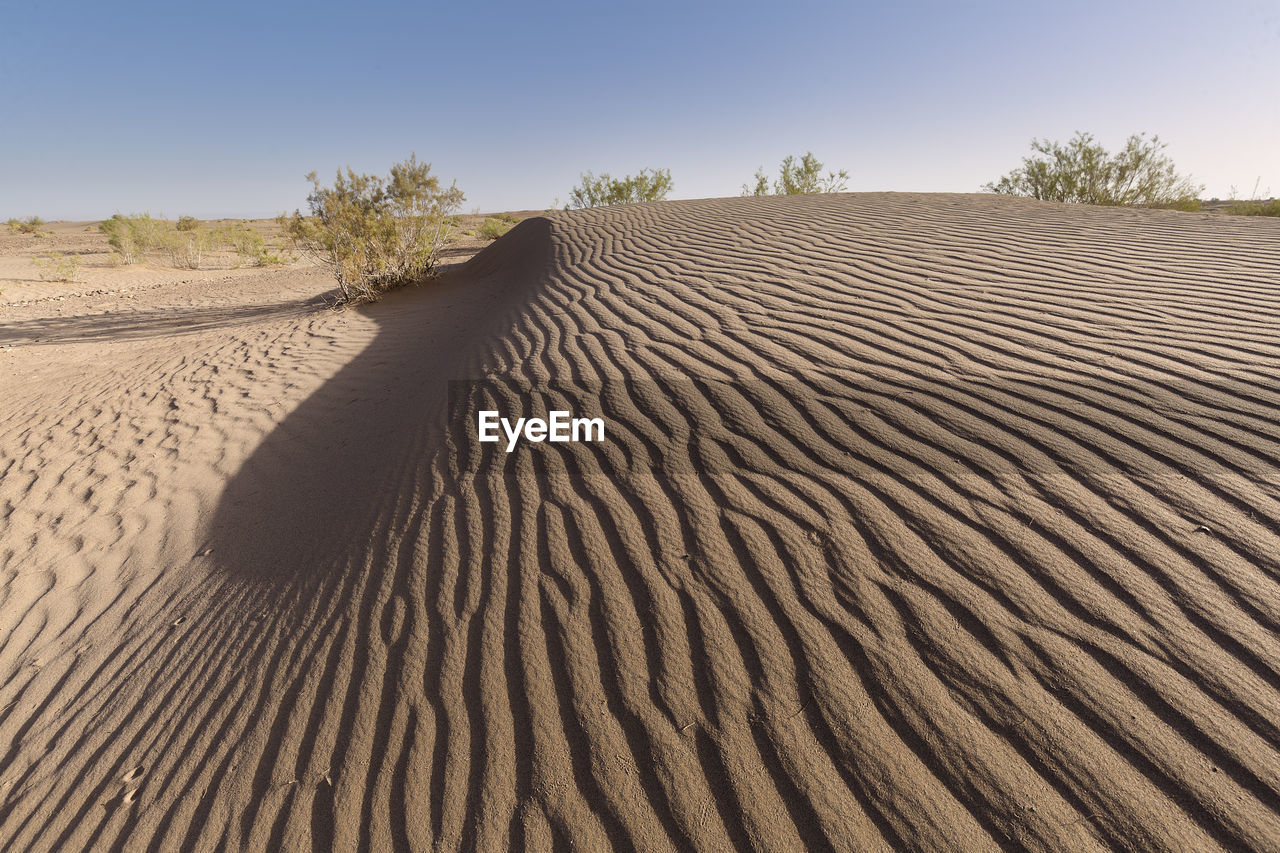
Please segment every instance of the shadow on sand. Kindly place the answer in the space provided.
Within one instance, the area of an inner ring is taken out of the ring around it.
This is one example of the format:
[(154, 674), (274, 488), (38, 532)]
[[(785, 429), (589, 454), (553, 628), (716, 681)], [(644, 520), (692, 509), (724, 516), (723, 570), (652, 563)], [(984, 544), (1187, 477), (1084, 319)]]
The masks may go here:
[(100, 341), (133, 340), (204, 331), (243, 323), (256, 322), (305, 315), (325, 303), (321, 296), (302, 302), (294, 299), (276, 303), (241, 306), (210, 306), (194, 308), (170, 308), (153, 311), (57, 317), (0, 323), (0, 344), (19, 343), (55, 344)]
[(375, 340), (273, 430), (227, 485), (210, 526), (206, 545), (214, 550), (213, 563), (223, 571), (260, 582), (308, 585), (325, 581), (324, 575), (366, 555), (402, 500), (412, 502), (432, 453), (444, 443), (449, 381), (473, 377), (527, 300), (545, 265), (549, 245), (550, 221), (539, 217), (524, 222), (466, 264), (449, 270), (428, 286), (395, 293), (363, 311), (380, 326)]

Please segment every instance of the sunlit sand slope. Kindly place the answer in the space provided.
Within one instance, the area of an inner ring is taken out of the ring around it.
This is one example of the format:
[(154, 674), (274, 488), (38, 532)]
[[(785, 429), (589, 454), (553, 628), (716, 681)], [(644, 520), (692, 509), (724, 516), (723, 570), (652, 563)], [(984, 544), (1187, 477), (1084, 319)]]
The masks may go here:
[[(73, 322), (33, 347), (87, 366), (42, 380), (10, 377), (0, 418), (0, 849), (684, 850), (1275, 849), (1280, 817), (1280, 223), (1218, 216), (1063, 206), (985, 196), (850, 195), (673, 202), (530, 219), (437, 285), (401, 293), (359, 315), (242, 313), (177, 334), (98, 334)], [(474, 411), (536, 401), (604, 417), (605, 443), (531, 446), (512, 453), (473, 441)], [(0, 321), (0, 344), (33, 338), (32, 326)]]

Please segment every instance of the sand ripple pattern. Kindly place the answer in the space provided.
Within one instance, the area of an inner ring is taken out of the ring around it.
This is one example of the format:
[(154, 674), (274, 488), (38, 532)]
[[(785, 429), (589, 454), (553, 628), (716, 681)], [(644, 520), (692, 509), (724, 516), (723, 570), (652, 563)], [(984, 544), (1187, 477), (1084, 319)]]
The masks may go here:
[[(195, 545), (213, 549), (162, 584), (113, 598), (102, 580), (84, 606), (111, 619), (44, 627), (38, 593), (24, 591), (22, 620), (7, 615), (0, 708), (0, 849), (687, 850), (1267, 850), (1280, 838), (1280, 334), (1280, 223), (1174, 213), (1069, 207), (985, 196), (854, 195), (678, 202), (580, 212), (527, 221), (433, 290), (407, 293), (373, 310), (378, 336), (264, 436), (226, 481)], [(473, 406), (513, 388), (542, 387), (607, 415), (610, 442), (511, 455), (483, 452), (450, 422), (449, 380), (475, 379)], [(142, 550), (126, 529), (73, 552), (83, 563)], [(56, 631), (74, 638), (42, 681), (21, 666)], [(207, 416), (211, 428), (244, 415), (231, 400)], [(109, 648), (83, 672), (71, 647)], [(70, 467), (60, 488), (82, 488), (90, 474)], [(27, 569), (10, 536), (0, 556)]]

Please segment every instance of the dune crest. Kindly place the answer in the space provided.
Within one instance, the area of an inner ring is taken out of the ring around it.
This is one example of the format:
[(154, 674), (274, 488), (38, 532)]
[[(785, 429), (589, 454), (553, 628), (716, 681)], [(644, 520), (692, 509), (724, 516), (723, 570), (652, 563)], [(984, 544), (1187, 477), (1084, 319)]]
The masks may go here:
[[(103, 336), (72, 322), (49, 349), (98, 346), (103, 365), (81, 378), (55, 358), (44, 381), (0, 380), (13, 401), (1, 420), (0, 849), (700, 849), (1263, 849), (1280, 837), (1280, 244), (1280, 222), (1055, 205), (987, 195), (848, 194), (669, 202), (528, 219), (461, 268), (348, 319), (264, 309), (174, 336)], [(512, 454), (467, 440), (477, 406), (526, 407), (534, 399), (604, 416), (610, 440), (598, 445), (536, 445)], [(0, 321), (0, 340), (30, 341), (31, 325)]]

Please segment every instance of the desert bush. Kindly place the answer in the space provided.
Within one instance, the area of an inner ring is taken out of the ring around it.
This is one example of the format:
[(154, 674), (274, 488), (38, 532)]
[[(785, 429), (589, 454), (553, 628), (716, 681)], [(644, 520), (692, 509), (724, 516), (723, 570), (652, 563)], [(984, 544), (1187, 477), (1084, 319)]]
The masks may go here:
[(564, 209), (579, 209), (600, 206), (639, 203), (666, 199), (673, 186), (670, 171), (665, 169), (641, 169), (636, 176), (627, 175), (620, 179), (614, 179), (606, 172), (597, 177), (589, 171), (581, 175), (579, 184), (570, 192), (569, 202)]
[(1249, 200), (1233, 201), (1227, 208), (1227, 212), (1232, 215), (1280, 217), (1280, 199), (1260, 200)]
[(1233, 215), (1254, 216), (1280, 216), (1280, 199), (1266, 198), (1261, 197), (1268, 194), (1270, 189), (1259, 192), (1261, 181), (1259, 176), (1248, 199), (1239, 199), (1236, 188), (1232, 186), (1225, 212)]
[(42, 232), (41, 227), (46, 223), (38, 216), (32, 216), (25, 219), (11, 218), (7, 221), (8, 227), (13, 231), (18, 233), (29, 234), (36, 236), (43, 236), (48, 232)]
[(278, 246), (268, 245), (263, 235), (246, 223), (240, 222), (222, 226), (209, 232), (209, 241), (211, 248), (233, 251), (243, 263), (253, 266), (266, 266), (286, 264), (292, 262), (293, 258)]
[(440, 251), (448, 237), (448, 218), (459, 208), (465, 197), (455, 184), (443, 189), (438, 178), (430, 174), (430, 164), (419, 164), (413, 154), (407, 161), (393, 165), (387, 178), (339, 170), (333, 187), (322, 187), (314, 171), (307, 176), (314, 188), (307, 200), (311, 216), (304, 217), (299, 211), (278, 218), (296, 249), (329, 268), (336, 279), (344, 302), (372, 301), (390, 289), (434, 274)]
[(99, 228), (107, 237), (109, 246), (113, 249), (112, 256), (119, 258), (121, 263), (127, 264), (136, 263), (140, 258), (140, 251), (134, 242), (131, 230), (123, 216), (117, 214), (112, 217), (99, 223)]
[(157, 246), (167, 258), (171, 266), (184, 269), (199, 269), (206, 252), (213, 248), (209, 233), (204, 231), (180, 231), (175, 227), (162, 229), (158, 235)]
[(752, 185), (743, 184), (741, 195), (748, 196), (781, 195), (842, 192), (846, 189), (849, 176), (848, 171), (830, 172), (824, 177), (822, 173), (823, 165), (811, 152), (807, 152), (797, 161), (793, 155), (788, 155), (780, 165), (779, 177), (771, 186), (762, 166), (757, 171)]
[(116, 214), (99, 224), (99, 228), (108, 238), (108, 243), (126, 264), (136, 263), (142, 260), (144, 253), (149, 250), (160, 246), (166, 223), (161, 220), (155, 219), (146, 213), (127, 215)]
[(1186, 197), (1172, 200), (1167, 202), (1155, 204), (1150, 206), (1161, 209), (1176, 210), (1186, 212), (1200, 212), (1203, 208), (1203, 203), (1199, 198), (1193, 197)]
[(1111, 154), (1088, 133), (1078, 132), (1066, 144), (1032, 139), (1033, 156), (1023, 158), (1023, 166), (982, 188), (986, 191), (1053, 201), (1105, 205), (1141, 205), (1186, 208), (1196, 201), (1203, 186), (1194, 183), (1190, 177), (1178, 174), (1172, 160), (1163, 153), (1167, 145), (1154, 136), (1148, 141), (1143, 133), (1130, 136), (1121, 152)]
[(35, 259), (35, 263), (40, 272), (41, 279), (46, 281), (69, 282), (75, 280), (81, 265), (81, 261), (79, 257), (58, 252), (49, 252)]
[(492, 241), (497, 239), (506, 233), (512, 227), (511, 223), (500, 218), (494, 217), (488, 217), (479, 228), (479, 235)]
[(252, 260), (261, 251), (263, 240), (257, 233), (242, 225), (227, 225), (212, 229), (197, 226), (185, 228), (180, 220), (177, 224), (161, 223), (156, 242), (159, 249), (167, 259), (170, 266), (185, 269), (200, 269), (209, 255), (218, 252), (231, 252), (244, 259)]
[(291, 264), (296, 260), (295, 256), (279, 247), (273, 246), (265, 246), (255, 255), (250, 258), (253, 265), (262, 267)]
[(265, 247), (265, 241), (261, 234), (245, 223), (229, 223), (208, 231), (206, 238), (211, 248), (234, 252), (243, 261), (253, 262), (261, 254)]
[(215, 252), (219, 261), (225, 261), (225, 253), (234, 253), (238, 258), (237, 266), (246, 263), (259, 266), (291, 262), (291, 258), (277, 247), (268, 247), (260, 234), (244, 222), (230, 223), (214, 228), (207, 228), (192, 217), (182, 217), (174, 223), (145, 214), (117, 215), (99, 224), (113, 250), (107, 261), (113, 265), (139, 263), (150, 253), (154, 258), (157, 254), (167, 265), (184, 269), (200, 269)]

